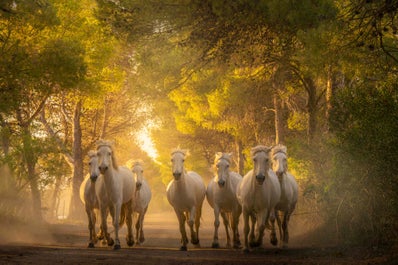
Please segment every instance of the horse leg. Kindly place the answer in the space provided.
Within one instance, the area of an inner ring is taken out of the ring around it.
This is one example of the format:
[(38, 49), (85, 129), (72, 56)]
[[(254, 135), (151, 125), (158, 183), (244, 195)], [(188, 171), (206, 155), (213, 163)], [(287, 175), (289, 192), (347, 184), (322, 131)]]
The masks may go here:
[[(100, 221), (98, 233), (96, 235), (96, 240), (100, 240), (104, 239), (104, 236), (102, 226)], [(95, 211), (94, 214), (97, 220), (97, 217), (100, 217), (100, 213), (99, 211)]]
[(283, 233), (283, 248), (287, 248), (288, 247), (289, 235), (288, 228), (288, 224), (290, 217), (290, 215), (288, 211), (287, 210), (284, 214), (282, 225)]
[(283, 241), (283, 233), (281, 220), (280, 215), (278, 211), (276, 211), (275, 217), (277, 222), (279, 233), (280, 243), (284, 242)]
[(214, 205), (214, 214), (215, 218), (214, 225), (214, 234), (213, 239), (212, 248), (219, 248), (218, 235), (218, 229), (220, 224), (219, 217), (220, 212), (219, 209), (218, 205)]
[(95, 244), (93, 240), (94, 235), (93, 232), (93, 228), (95, 225), (95, 223), (93, 221), (93, 216), (90, 208), (86, 206), (86, 211), (88, 219), (89, 238), (89, 242), (88, 247), (90, 248), (94, 248), (94, 244)]
[(125, 207), (126, 220), (127, 230), (128, 228), (128, 233), (126, 237), (126, 241), (127, 245), (131, 247), (132, 246), (134, 245), (134, 238), (132, 225), (133, 221), (132, 200), (130, 200), (130, 201), (126, 203), (124, 207)]
[(276, 246), (278, 242), (276, 235), (275, 226), (275, 219), (277, 214), (278, 214), (276, 210), (272, 210), (271, 213), (270, 218), (271, 226), (270, 243), (275, 246)]
[(108, 212), (107, 205), (102, 205), (100, 206), (101, 222), (101, 227), (103, 231), (105, 238), (107, 242), (108, 246), (112, 246), (114, 244), (114, 240), (110, 237), (110, 235), (107, 230), (107, 216)]
[(258, 222), (258, 238), (257, 238), (255, 246), (258, 247), (260, 247), (263, 243), (264, 231), (266, 227), (266, 225), (268, 221), (269, 216), (269, 212), (268, 209), (266, 209), (264, 214), (262, 214), (259, 221)]
[(241, 244), (240, 242), (239, 235), (239, 230), (238, 228), (239, 224), (239, 220), (240, 212), (236, 209), (232, 212), (231, 225), (232, 230), (233, 234), (233, 248), (239, 248)]
[(140, 219), (141, 213), (136, 213), (138, 214), (135, 214), (136, 221), (135, 225), (136, 233), (136, 238), (139, 244), (140, 242), (139, 238), (140, 236)]
[(185, 222), (186, 216), (185, 218), (184, 212), (180, 211), (176, 209), (175, 210), (178, 220), (179, 224), (179, 228), (181, 235), (181, 240), (182, 246), (181, 244), (180, 250), (185, 251), (187, 250), (187, 246), (188, 240), (186, 233), (185, 226)]
[(119, 235), (119, 222), (121, 210), (122, 205), (120, 204), (122, 203), (116, 203), (115, 206), (115, 214), (113, 222), (115, 237), (115, 241), (114, 250), (117, 250), (121, 248), (120, 244)]
[(197, 211), (195, 206), (191, 208), (191, 210), (189, 214), (189, 218), (187, 218), (187, 222), (190, 229), (191, 237), (191, 243), (198, 246), (199, 242), (197, 231), (195, 231), (194, 224), (196, 228), (197, 226), (198, 228), (198, 224), (194, 221), (198, 221), (196, 219), (196, 213)]
[(143, 228), (144, 220), (146, 212), (148, 208), (147, 206), (142, 213), (141, 213), (139, 217), (140, 223), (140, 237), (136, 239), (139, 240), (139, 243), (144, 243), (145, 239)]
[(231, 246), (231, 240), (229, 232), (229, 218), (227, 213), (223, 212), (222, 211), (221, 215), (223, 219), (223, 221), (225, 228), (227, 239), (227, 248), (230, 248)]
[(252, 247), (256, 245), (255, 240), (255, 231), (257, 224), (257, 218), (255, 214), (251, 212), (250, 217), (252, 225), (250, 231), (249, 239), (250, 245), (251, 247), (252, 245)]
[(199, 235), (200, 221), (201, 216), (202, 212), (202, 203), (196, 207), (195, 221), (195, 225), (196, 235), (197, 243), (193, 243), (197, 246), (195, 247), (200, 247)]
[(249, 225), (249, 214), (247, 210), (245, 208), (243, 211), (244, 230), (244, 247), (243, 251), (245, 252), (249, 252), (249, 246), (248, 237), (250, 228)]

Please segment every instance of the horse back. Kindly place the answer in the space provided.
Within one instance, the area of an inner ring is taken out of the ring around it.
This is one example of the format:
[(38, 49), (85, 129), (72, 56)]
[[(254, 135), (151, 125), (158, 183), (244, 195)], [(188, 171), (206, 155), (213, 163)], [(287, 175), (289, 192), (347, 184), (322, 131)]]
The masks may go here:
[(206, 187), (202, 178), (199, 174), (193, 171), (188, 171), (186, 177), (187, 184), (191, 186), (194, 190), (196, 197), (197, 202), (203, 202), (206, 192)]
[(118, 169), (118, 175), (121, 179), (122, 198), (122, 202), (125, 203), (132, 199), (135, 193), (135, 188), (136, 188), (135, 184), (135, 180), (133, 174), (127, 167), (121, 166)]
[(145, 209), (148, 206), (151, 199), (151, 191), (149, 186), (145, 179), (143, 181), (140, 190), (135, 192), (135, 202), (134, 200), (135, 206), (135, 210), (137, 211), (141, 211)]

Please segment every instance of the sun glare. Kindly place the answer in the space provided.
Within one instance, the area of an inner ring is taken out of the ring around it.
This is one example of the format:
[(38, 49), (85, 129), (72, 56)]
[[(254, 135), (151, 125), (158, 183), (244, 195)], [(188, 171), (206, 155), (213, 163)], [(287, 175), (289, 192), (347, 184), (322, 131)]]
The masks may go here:
[(144, 127), (139, 133), (138, 131), (137, 138), (138, 144), (141, 149), (142, 150), (147, 153), (150, 158), (152, 158), (156, 163), (157, 161), (158, 153), (150, 136), (150, 132), (148, 127)]

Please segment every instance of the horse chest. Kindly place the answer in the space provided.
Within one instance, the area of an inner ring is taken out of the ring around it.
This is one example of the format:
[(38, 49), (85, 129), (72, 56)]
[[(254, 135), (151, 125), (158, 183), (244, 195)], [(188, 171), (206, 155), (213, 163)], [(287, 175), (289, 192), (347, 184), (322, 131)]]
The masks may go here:
[(190, 210), (195, 204), (195, 194), (191, 192), (191, 193), (181, 186), (181, 183), (176, 183), (174, 182), (171, 186), (168, 192), (168, 196), (170, 203), (174, 206), (172, 207), (177, 208), (183, 210)]
[(220, 208), (227, 210), (232, 210), (232, 206), (234, 206), (236, 201), (237, 201), (235, 194), (231, 191), (227, 190), (218, 190), (220, 191), (215, 194), (215, 203), (217, 203)]

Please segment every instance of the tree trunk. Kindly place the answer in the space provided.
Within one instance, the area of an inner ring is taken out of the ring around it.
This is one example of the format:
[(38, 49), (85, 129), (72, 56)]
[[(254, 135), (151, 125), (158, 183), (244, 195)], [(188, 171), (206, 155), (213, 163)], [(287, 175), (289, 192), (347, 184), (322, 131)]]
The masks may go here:
[(236, 140), (236, 144), (237, 160), (237, 170), (239, 174), (243, 176), (244, 170), (244, 162), (243, 149), (243, 145), (241, 140)]
[(279, 99), (278, 93), (275, 90), (273, 97), (274, 109), (275, 117), (274, 115), (275, 129), (275, 144), (283, 143), (284, 141), (284, 131), (282, 114), (281, 105)]
[(82, 101), (80, 99), (75, 106), (73, 124), (73, 158), (74, 164), (72, 182), (72, 193), (68, 218), (73, 219), (78, 219), (82, 218), (84, 213), (82, 204), (80, 200), (79, 190), (81, 184), (83, 180), (83, 168), (82, 145), (82, 134), (80, 122), (81, 109), (82, 105)]
[(50, 207), (51, 215), (50, 217), (55, 219), (56, 221), (58, 217), (58, 209), (59, 205), (60, 195), (61, 188), (60, 188), (62, 181), (63, 175), (59, 176), (57, 176), (55, 181), (53, 194), (52, 195), (51, 203)]
[(314, 82), (311, 77), (307, 77), (306, 79), (305, 77), (306, 84), (306, 88), (308, 96), (307, 101), (308, 124), (307, 133), (307, 139), (308, 143), (311, 143), (314, 138), (317, 128), (317, 102), (316, 87)]
[(42, 217), (41, 196), (38, 185), (37, 177), (35, 171), (36, 159), (32, 144), (32, 139), (30, 131), (27, 124), (20, 123), (22, 128), (22, 134), (23, 134), (22, 138), (23, 150), (22, 149), (23, 154), (24, 162), (27, 168), (27, 178), (30, 186), (32, 198), (32, 213), (34, 220), (38, 221), (42, 221)]
[(326, 131), (329, 132), (329, 126), (330, 114), (332, 107), (332, 102), (331, 102), (333, 94), (333, 79), (332, 68), (333, 67), (329, 66), (327, 72), (327, 76), (326, 93), (325, 97), (326, 101), (326, 111), (325, 115), (326, 119)]

